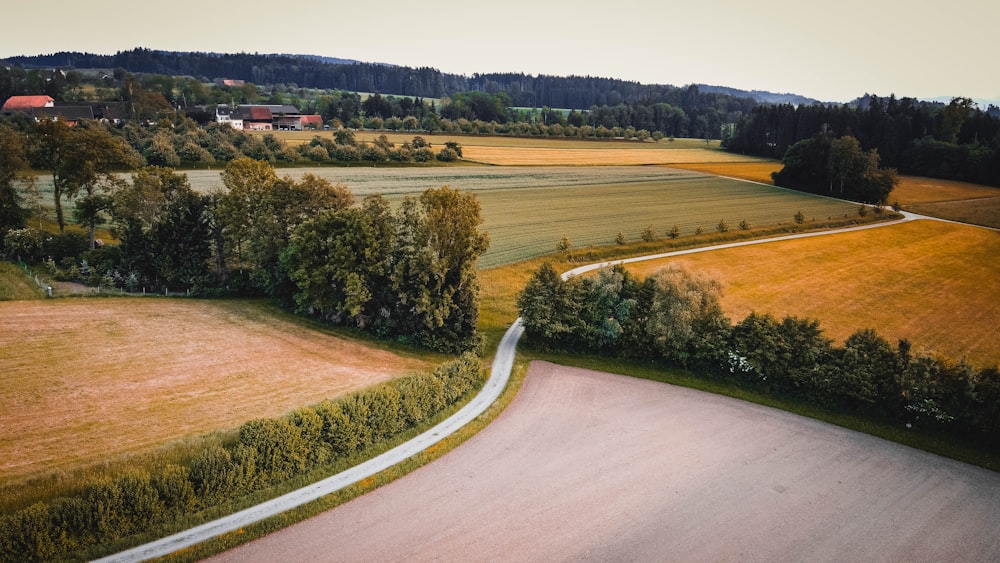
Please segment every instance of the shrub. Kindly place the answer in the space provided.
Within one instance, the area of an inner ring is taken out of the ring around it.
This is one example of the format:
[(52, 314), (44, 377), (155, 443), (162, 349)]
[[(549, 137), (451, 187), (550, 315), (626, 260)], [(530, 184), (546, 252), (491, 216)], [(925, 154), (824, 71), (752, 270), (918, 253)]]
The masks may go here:
[(627, 240), (623, 232), (619, 231), (616, 236), (615, 240), (617, 244), (621, 245), (625, 245), (627, 242)]
[(729, 227), (727, 223), (723, 218), (722, 220), (720, 220), (716, 227), (716, 230), (721, 233), (726, 233), (729, 229)]
[(436, 157), (438, 161), (445, 162), (452, 162), (457, 160), (459, 156), (455, 151), (447, 147), (442, 149), (437, 153)]
[(668, 233), (669, 238), (674, 239), (678, 238), (680, 235), (680, 230), (678, 226), (674, 225), (670, 230)]
[(651, 225), (645, 228), (641, 234), (641, 239), (645, 242), (652, 242), (656, 240), (656, 232)]

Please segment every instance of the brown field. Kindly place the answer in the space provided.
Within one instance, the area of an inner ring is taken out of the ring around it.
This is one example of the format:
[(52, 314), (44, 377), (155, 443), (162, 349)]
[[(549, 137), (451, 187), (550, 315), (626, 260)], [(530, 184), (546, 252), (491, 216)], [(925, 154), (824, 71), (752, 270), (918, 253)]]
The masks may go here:
[(207, 560), (213, 563), (332, 560), (357, 561), (996, 561), (1000, 553), (996, 524), (1000, 517), (1000, 474), (814, 420), (743, 401), (660, 383), (534, 361), (517, 397), (497, 419), (462, 446), (410, 474), (350, 502)]
[(167, 443), (213, 431), (231, 429), (250, 419), (277, 416), (303, 406), (436, 365), (435, 358), (390, 352), (362, 342), (326, 333), (261, 302), (169, 300), (154, 298), (111, 298), (44, 301), (13, 301), (0, 303), (0, 372), (5, 377), (0, 392), (0, 478), (5, 480), (51, 470), (66, 470), (128, 454), (152, 450)]
[[(839, 343), (859, 328), (873, 328), (892, 343), (904, 337), (910, 340), (916, 349), (935, 352), (955, 359), (964, 358), (981, 368), (1000, 364), (1000, 260), (1000, 233), (983, 229), (934, 221), (922, 220), (870, 230), (701, 253), (668, 260), (722, 282), (724, 311), (736, 322), (752, 311), (819, 319), (827, 335)], [(629, 265), (630, 270), (645, 277), (666, 265), (667, 259)]]

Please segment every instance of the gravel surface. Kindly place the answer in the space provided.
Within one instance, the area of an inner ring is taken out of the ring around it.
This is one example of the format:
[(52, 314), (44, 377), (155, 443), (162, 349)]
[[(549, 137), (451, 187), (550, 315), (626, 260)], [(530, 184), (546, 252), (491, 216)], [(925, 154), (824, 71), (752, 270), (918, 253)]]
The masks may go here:
[(460, 448), (395, 482), (326, 513), (216, 557), (214, 561), (553, 561), (587, 559), (598, 561), (983, 561), (1000, 559), (1000, 474), (766, 407), (665, 384), (535, 362), (514, 402), (498, 419)]

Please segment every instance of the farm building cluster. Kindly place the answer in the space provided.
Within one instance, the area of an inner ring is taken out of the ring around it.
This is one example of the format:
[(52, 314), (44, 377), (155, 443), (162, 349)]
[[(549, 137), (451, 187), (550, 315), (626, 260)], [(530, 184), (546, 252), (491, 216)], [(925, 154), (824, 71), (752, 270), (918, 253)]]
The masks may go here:
[[(24, 113), (38, 121), (44, 119), (62, 121), (73, 124), (86, 120), (95, 120), (119, 124), (126, 120), (129, 113), (126, 102), (61, 103), (46, 95), (31, 95), (27, 96), (12, 96), (7, 99), (0, 110), (5, 115), (11, 115), (15, 113)], [(322, 117), (318, 115), (304, 115), (293, 105), (268, 105), (248, 104), (234, 105), (220, 104), (214, 108), (215, 122), (231, 125), (234, 129), (255, 131), (286, 130), (300, 130), (314, 128), (322, 128)], [(211, 111), (208, 107), (200, 106), (192, 109), (202, 112)]]

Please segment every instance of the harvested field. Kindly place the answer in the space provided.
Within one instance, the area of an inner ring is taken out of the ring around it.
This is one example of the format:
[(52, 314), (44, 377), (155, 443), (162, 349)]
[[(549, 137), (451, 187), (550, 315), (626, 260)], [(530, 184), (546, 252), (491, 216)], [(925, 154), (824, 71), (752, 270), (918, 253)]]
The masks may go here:
[(487, 164), (503, 166), (603, 166), (626, 165), (658, 165), (694, 162), (737, 162), (756, 161), (760, 159), (711, 149), (685, 149), (663, 148), (659, 150), (648, 150), (639, 148), (593, 149), (566, 149), (560, 148), (464, 146), (463, 151), (463, 159)]
[(766, 184), (773, 185), (771, 173), (779, 171), (782, 167), (781, 162), (769, 160), (759, 160), (755, 162), (674, 163), (669, 166), (675, 168), (700, 172), (722, 176), (737, 178)]
[(1000, 233), (979, 228), (926, 220), (920, 220), (877, 229), (708, 252), (664, 260), (629, 264), (629, 270), (646, 277), (670, 262), (719, 281), (723, 288), (723, 310), (736, 322), (752, 311), (819, 319), (827, 335), (839, 343), (859, 328), (873, 328), (891, 343), (907, 337), (917, 350), (933, 351), (955, 359), (965, 358), (977, 367), (988, 367), (1000, 364), (1000, 260)]
[(962, 182), (910, 176), (900, 176), (900, 184), (890, 195), (890, 200), (899, 202), (903, 209), (917, 213), (956, 221), (1000, 228), (1000, 188), (979, 185)]
[(211, 561), (339, 560), (356, 561), (436, 560), (611, 561), (988, 561), (1000, 558), (1000, 540), (994, 530), (1000, 518), (1000, 474), (770, 408), (666, 384), (534, 362), (516, 399), (494, 422), (456, 450), (394, 482), (325, 513), (215, 557)]
[(7, 479), (55, 469), (63, 470), (160, 447), (170, 441), (236, 427), (250, 419), (277, 416), (303, 406), (436, 365), (434, 359), (390, 352), (370, 345), (324, 333), (262, 302), (169, 300), (155, 297), (0, 302), (0, 371), (5, 377), (0, 393), (0, 478)]

